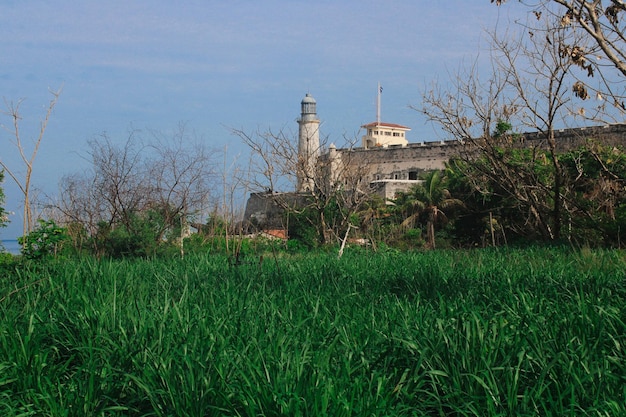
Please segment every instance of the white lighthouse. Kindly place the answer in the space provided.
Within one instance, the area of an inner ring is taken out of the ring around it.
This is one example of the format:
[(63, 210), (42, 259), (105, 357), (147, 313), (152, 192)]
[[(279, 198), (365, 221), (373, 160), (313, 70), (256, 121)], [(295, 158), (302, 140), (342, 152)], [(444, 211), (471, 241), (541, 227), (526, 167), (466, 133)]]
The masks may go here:
[(315, 182), (317, 160), (320, 153), (319, 126), (320, 122), (317, 116), (316, 109), (316, 101), (308, 92), (301, 102), (301, 116), (298, 120), (299, 128), (298, 158), (297, 175), (297, 191), (302, 192), (313, 191)]

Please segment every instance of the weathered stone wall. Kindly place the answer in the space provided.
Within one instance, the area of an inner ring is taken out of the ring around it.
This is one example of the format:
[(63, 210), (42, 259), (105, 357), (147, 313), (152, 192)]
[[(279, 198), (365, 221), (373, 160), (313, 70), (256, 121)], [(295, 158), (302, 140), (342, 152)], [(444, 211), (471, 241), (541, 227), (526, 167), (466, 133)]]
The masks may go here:
[(262, 193), (251, 193), (246, 205), (244, 216), (244, 226), (252, 232), (256, 229), (260, 230), (273, 229), (281, 229), (285, 228), (285, 207), (303, 207), (306, 203), (308, 193), (289, 193), (291, 192), (279, 193), (266, 192)]
[[(574, 149), (583, 145), (589, 140), (613, 146), (626, 146), (626, 124), (610, 124), (612, 125), (596, 126), (582, 128), (566, 129), (555, 131), (555, 140), (558, 152), (565, 152)], [(531, 146), (546, 147), (546, 142), (545, 137), (536, 132), (527, 132), (522, 135), (527, 146)]]
[(368, 172), (364, 172), (364, 177), (372, 181), (387, 179), (404, 180), (417, 179), (418, 174), (424, 171), (444, 168), (444, 163), (448, 161), (451, 156), (458, 154), (461, 146), (458, 142), (435, 142), (437, 143), (410, 144), (405, 147), (394, 147), (369, 149), (359, 148), (348, 150), (343, 149), (339, 150), (342, 161), (356, 164), (366, 167)]
[[(451, 157), (459, 155), (464, 148), (463, 144), (457, 141), (412, 143), (404, 147), (370, 148), (336, 149), (342, 162), (356, 164), (367, 167), (367, 172), (363, 172), (363, 176), (371, 181), (390, 179), (395, 180), (414, 180), (421, 172), (436, 169), (443, 169), (446, 163)], [(626, 146), (626, 124), (621, 124), (559, 130), (554, 133), (558, 152), (564, 152), (585, 144), (586, 141), (591, 140), (614, 146)], [(545, 137), (537, 133), (523, 133), (518, 140), (517, 146), (547, 148), (547, 143)]]

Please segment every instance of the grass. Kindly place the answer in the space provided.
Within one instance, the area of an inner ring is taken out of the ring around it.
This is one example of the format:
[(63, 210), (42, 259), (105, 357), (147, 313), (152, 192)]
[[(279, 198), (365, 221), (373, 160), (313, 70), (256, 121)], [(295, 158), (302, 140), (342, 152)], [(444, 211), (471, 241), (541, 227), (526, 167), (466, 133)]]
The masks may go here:
[(340, 261), (332, 254), (316, 254), (259, 262), (255, 257), (235, 268), (219, 256), (195, 256), (180, 260), (124, 261), (68, 260), (52, 264), (26, 266), (0, 276), (0, 416), (101, 416), (384, 416), (626, 416), (626, 313), (626, 261), (621, 251), (571, 251), (555, 249), (414, 252), (410, 253), (348, 251)]

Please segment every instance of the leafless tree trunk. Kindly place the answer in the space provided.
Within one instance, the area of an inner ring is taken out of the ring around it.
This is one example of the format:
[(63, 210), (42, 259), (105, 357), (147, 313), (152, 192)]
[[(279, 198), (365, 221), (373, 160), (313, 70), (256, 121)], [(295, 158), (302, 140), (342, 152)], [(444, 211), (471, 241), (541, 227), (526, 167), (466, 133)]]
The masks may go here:
[(5, 127), (5, 130), (11, 132), (12, 138), (8, 140), (15, 146), (18, 151), (25, 170), (23, 179), (18, 172), (17, 167), (11, 167), (7, 162), (0, 159), (0, 165), (13, 180), (17, 185), (23, 196), (23, 218), (24, 216), (23, 233), (25, 237), (34, 227), (34, 221), (32, 209), (31, 192), (31, 182), (34, 163), (36, 157), (49, 121), (61, 93), (62, 87), (55, 91), (49, 90), (53, 97), (48, 106), (44, 119), (41, 121), (38, 135), (32, 144), (32, 149), (28, 149), (30, 146), (24, 142), (20, 129), (20, 121), (22, 117), (20, 109), (23, 99), (19, 100), (15, 103), (5, 100), (5, 110), (1, 113), (11, 118), (11, 127)]

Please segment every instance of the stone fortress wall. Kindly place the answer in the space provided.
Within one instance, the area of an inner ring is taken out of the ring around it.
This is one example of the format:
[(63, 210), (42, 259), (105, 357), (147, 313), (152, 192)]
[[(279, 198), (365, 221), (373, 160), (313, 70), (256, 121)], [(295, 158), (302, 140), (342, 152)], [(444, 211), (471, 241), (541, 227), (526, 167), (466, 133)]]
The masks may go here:
[[(339, 165), (346, 163), (353, 164), (363, 168), (363, 179), (369, 181), (372, 186), (378, 188), (378, 192), (383, 198), (392, 199), (398, 191), (405, 191), (410, 188), (424, 171), (444, 169), (447, 161), (452, 157), (460, 155), (464, 148), (462, 142), (454, 140), (433, 142), (411, 143), (405, 146), (395, 146), (366, 148), (336, 149), (336, 157)], [(626, 146), (626, 124), (610, 124), (610, 125), (565, 129), (555, 131), (555, 138), (558, 152), (565, 152), (585, 144), (586, 141), (591, 140), (614, 146)], [(514, 146), (533, 148), (547, 148), (547, 142), (544, 136), (536, 132), (527, 132), (520, 135)]]
[[(349, 152), (353, 161), (365, 161), (370, 168), (371, 181), (387, 179), (407, 180), (414, 179), (412, 173), (444, 168), (445, 163), (452, 157), (458, 156), (463, 149), (463, 144), (457, 140), (446, 141), (411, 143), (404, 147), (396, 146), (373, 148), (367, 148), (337, 149), (337, 153), (345, 160)], [(566, 129), (555, 131), (555, 139), (558, 152), (565, 152), (580, 146), (588, 140), (592, 140), (614, 146), (626, 146), (626, 124), (611, 124), (611, 125)], [(533, 148), (543, 148), (547, 146), (545, 137), (536, 132), (520, 134), (518, 146)]]

